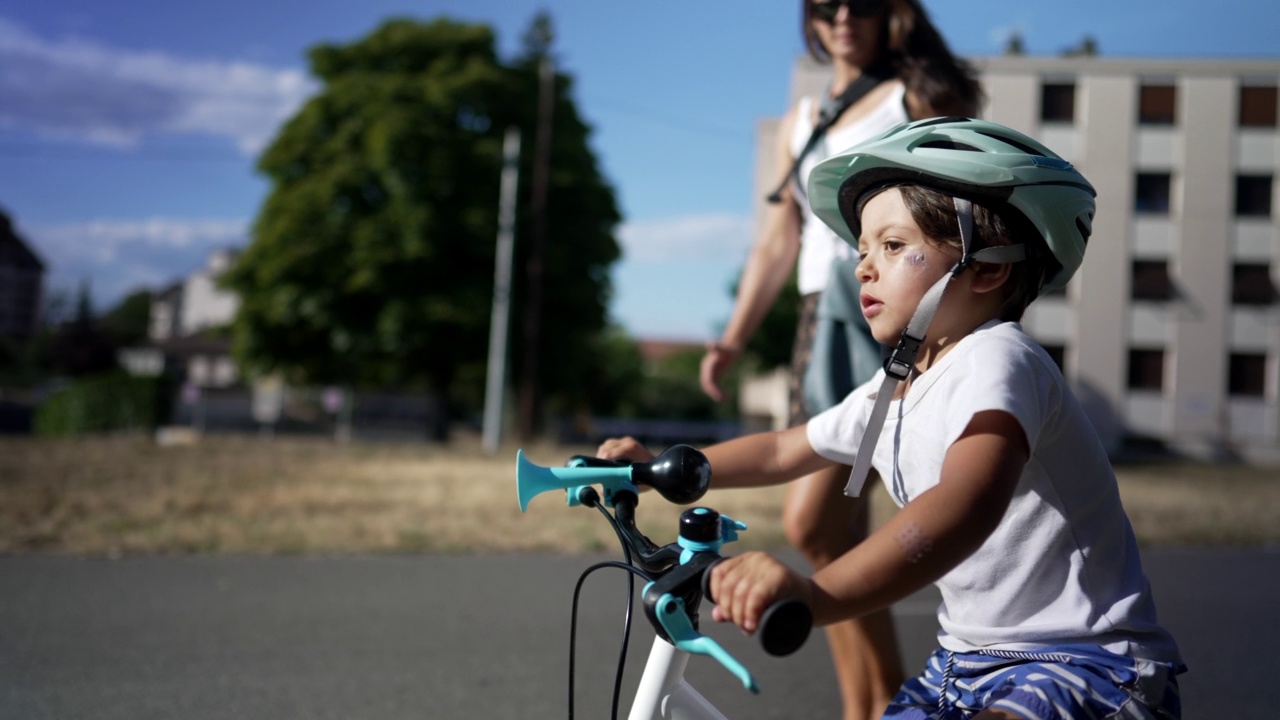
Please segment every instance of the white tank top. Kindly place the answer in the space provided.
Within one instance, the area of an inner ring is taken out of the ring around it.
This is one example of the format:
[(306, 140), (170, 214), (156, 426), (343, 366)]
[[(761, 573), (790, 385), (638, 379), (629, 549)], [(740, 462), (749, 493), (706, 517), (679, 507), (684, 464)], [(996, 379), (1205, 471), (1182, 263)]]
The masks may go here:
[[(800, 182), (806, 186), (809, 175), (818, 163), (855, 145), (909, 120), (904, 104), (905, 88), (901, 82), (895, 82), (896, 88), (870, 113), (846, 125), (828, 131), (805, 157), (800, 165), (798, 175)], [(799, 292), (803, 295), (821, 291), (828, 281), (831, 263), (834, 258), (851, 256), (852, 249), (812, 213), (807, 201), (802, 200), (803, 220), (800, 251), (797, 266), (797, 281)], [(800, 99), (790, 144), (793, 157), (801, 152), (813, 129), (813, 98), (807, 96)]]

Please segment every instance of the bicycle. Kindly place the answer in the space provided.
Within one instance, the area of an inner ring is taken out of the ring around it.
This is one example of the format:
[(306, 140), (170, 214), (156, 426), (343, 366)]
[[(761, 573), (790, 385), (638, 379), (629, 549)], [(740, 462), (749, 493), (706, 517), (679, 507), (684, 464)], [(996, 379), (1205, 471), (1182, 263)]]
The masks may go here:
[[(642, 591), (644, 612), (656, 635), (628, 716), (629, 720), (658, 720), (670, 717), (685, 720), (728, 720), (721, 712), (685, 679), (685, 670), (692, 655), (703, 655), (718, 661), (752, 693), (760, 692), (752, 673), (714, 640), (698, 632), (698, 612), (703, 597), (712, 601), (708, 586), (711, 568), (724, 559), (719, 552), (725, 543), (734, 541), (747, 526), (704, 506), (685, 510), (680, 517), (677, 541), (660, 547), (637, 529), (635, 512), (641, 485), (649, 486), (670, 502), (686, 506), (699, 500), (710, 486), (710, 465), (702, 453), (687, 445), (675, 445), (647, 463), (606, 460), (580, 455), (571, 457), (565, 467), (542, 467), (527, 460), (521, 450), (517, 454), (517, 494), (522, 513), (535, 495), (554, 490), (564, 490), (568, 505), (597, 508), (613, 527), (622, 548), (625, 562), (608, 561), (592, 565), (580, 576), (574, 592), (570, 637), (568, 713), (572, 720), (574, 709), (574, 661), (578, 600), (585, 578), (596, 570), (609, 567), (627, 570), (628, 598), (623, 642), (613, 686), (612, 717), (617, 718), (637, 575), (648, 581)], [(762, 648), (772, 656), (790, 655), (805, 643), (813, 622), (809, 608), (796, 600), (778, 602), (764, 612), (757, 634)]]

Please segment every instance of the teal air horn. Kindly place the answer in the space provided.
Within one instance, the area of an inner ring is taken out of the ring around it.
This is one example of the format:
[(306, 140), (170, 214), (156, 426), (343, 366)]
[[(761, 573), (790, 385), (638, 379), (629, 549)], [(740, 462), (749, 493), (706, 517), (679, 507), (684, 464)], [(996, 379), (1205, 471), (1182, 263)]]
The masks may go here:
[(653, 488), (668, 501), (678, 504), (690, 504), (701, 498), (709, 487), (711, 475), (710, 464), (701, 452), (687, 445), (674, 445), (649, 462), (607, 466), (585, 465), (566, 467), (542, 467), (528, 460), (520, 450), (517, 454), (517, 489), (520, 508), (525, 511), (531, 499), (540, 493), (553, 490), (568, 490), (568, 504), (577, 505), (577, 490), (584, 486), (600, 484), (604, 487), (606, 502), (611, 505), (613, 495), (621, 490), (636, 491), (639, 484)]

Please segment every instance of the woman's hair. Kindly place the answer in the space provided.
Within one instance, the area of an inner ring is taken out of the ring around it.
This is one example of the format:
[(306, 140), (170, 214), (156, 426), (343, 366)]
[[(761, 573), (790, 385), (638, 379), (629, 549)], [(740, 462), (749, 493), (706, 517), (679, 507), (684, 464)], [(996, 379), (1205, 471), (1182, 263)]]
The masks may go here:
[[(933, 114), (977, 117), (982, 100), (982, 91), (975, 71), (970, 64), (954, 55), (918, 0), (887, 0), (879, 40), (878, 63), (887, 63), (894, 75), (903, 81), (908, 91), (922, 102)], [(819, 63), (830, 63), (831, 57), (813, 29), (812, 0), (802, 0), (802, 32), (809, 54)]]
[[(973, 249), (1022, 243), (1028, 248), (1026, 259), (1011, 264), (1009, 277), (1001, 289), (1005, 298), (1000, 319), (1007, 321), (1019, 321), (1027, 306), (1038, 297), (1040, 289), (1046, 279), (1054, 277), (1062, 267), (1049, 250), (1040, 233), (1022, 213), (1008, 206), (993, 209), (976, 201), (973, 205)], [(937, 244), (963, 251), (954, 201), (950, 195), (920, 185), (899, 185), (899, 189), (904, 203), (926, 237)]]

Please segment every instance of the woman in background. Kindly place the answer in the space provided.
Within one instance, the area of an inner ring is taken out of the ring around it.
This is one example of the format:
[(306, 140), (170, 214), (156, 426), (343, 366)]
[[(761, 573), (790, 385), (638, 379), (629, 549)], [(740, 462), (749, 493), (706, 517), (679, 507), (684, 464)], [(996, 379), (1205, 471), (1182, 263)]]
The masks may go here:
[[(826, 407), (805, 407), (801, 386), (811, 353), (818, 299), (829, 278), (832, 260), (850, 255), (849, 246), (812, 215), (801, 189), (816, 163), (909, 120), (942, 115), (977, 116), (982, 93), (971, 66), (954, 57), (918, 0), (802, 0), (802, 31), (807, 50), (816, 61), (832, 65), (832, 76), (826, 91), (829, 102), (866, 73), (881, 81), (847, 108), (802, 159), (794, 177), (790, 171), (812, 134), (823, 98), (802, 97), (780, 124), (776, 149), (781, 198), (769, 207), (741, 279), (732, 314), (719, 341), (710, 346), (701, 363), (701, 386), (715, 400), (723, 399), (720, 380), (740, 354), (795, 270), (802, 303), (790, 371), (790, 426), (798, 425)], [(832, 625), (826, 630), (843, 699), (845, 720), (878, 718), (904, 679), (892, 619), (887, 610), (861, 619)], [(867, 500), (847, 498), (842, 492), (851, 470), (843, 465), (790, 484), (782, 518), (789, 539), (817, 570), (839, 557), (867, 535)], [(853, 378), (855, 387), (870, 376)], [(864, 323), (857, 331), (869, 333)]]

